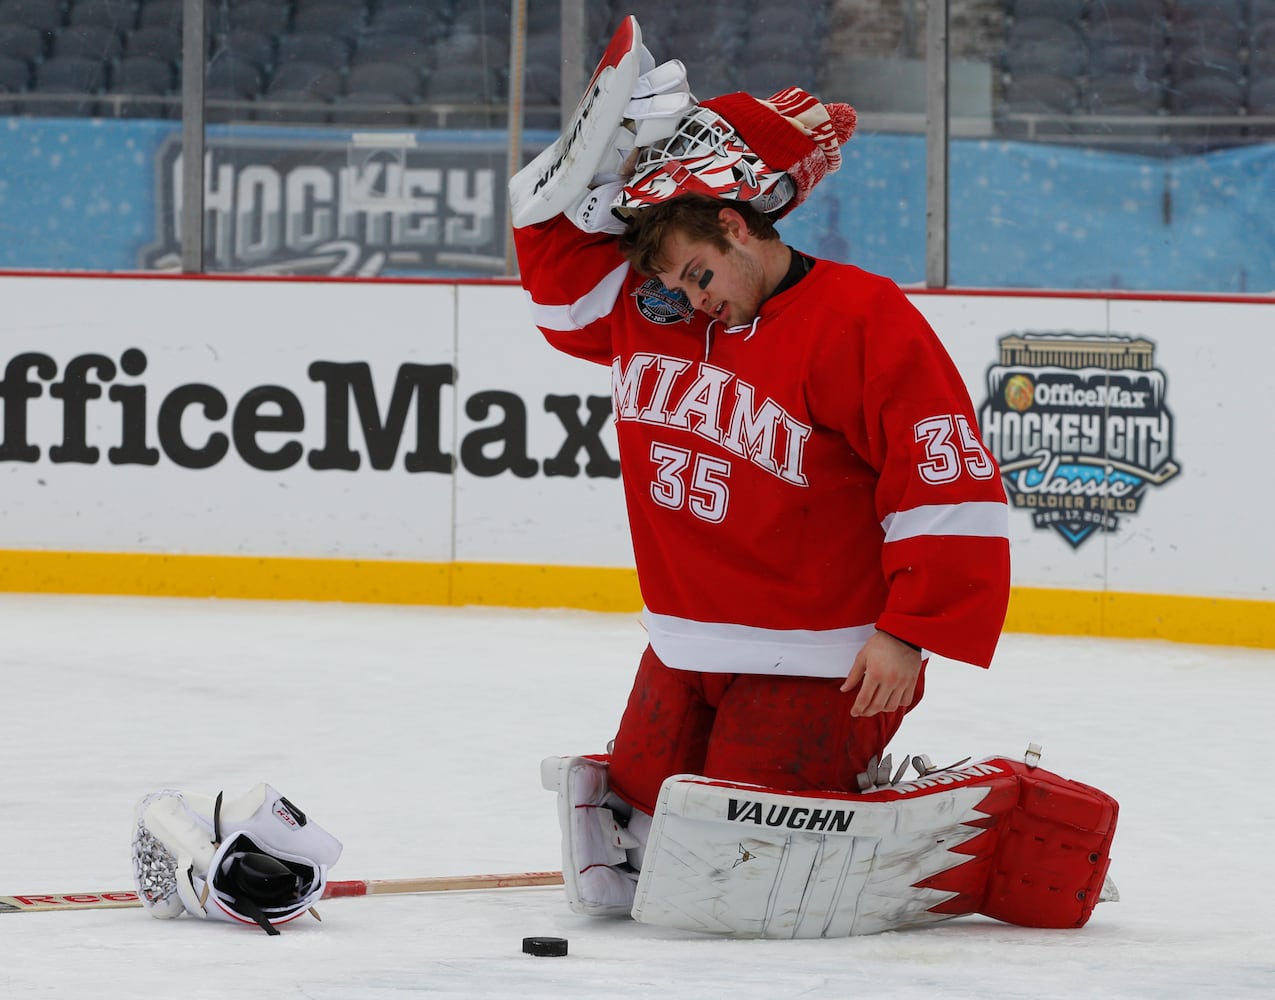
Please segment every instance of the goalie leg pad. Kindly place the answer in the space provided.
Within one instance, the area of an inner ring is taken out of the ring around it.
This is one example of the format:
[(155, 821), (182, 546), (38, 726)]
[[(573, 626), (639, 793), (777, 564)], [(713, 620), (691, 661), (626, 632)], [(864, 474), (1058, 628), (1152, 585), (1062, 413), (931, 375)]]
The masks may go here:
[[(630, 809), (610, 792), (608, 782), (608, 758), (604, 756), (549, 758), (542, 762), (542, 783), (546, 789), (558, 792), (558, 813), (562, 836), (562, 865), (565, 892), (572, 912), (590, 916), (629, 916), (638, 873), (631, 862), (640, 859), (641, 841), (627, 826)], [(644, 830), (643, 813), (632, 811), (634, 831)]]
[(742, 937), (803, 938), (859, 935), (928, 924), (975, 912), (1032, 927), (1078, 927), (1087, 921), (1104, 881), (1117, 812), (1114, 800), (1093, 788), (1002, 758), (934, 773), (897, 787), (856, 795), (780, 793), (763, 787), (683, 775), (667, 779), (661, 790), (633, 907), (633, 918), (651, 924)]

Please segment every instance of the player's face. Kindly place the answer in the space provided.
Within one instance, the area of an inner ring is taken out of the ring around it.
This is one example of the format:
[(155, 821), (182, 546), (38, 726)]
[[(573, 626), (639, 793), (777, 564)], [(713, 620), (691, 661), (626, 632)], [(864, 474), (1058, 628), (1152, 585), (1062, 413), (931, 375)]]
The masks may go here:
[(728, 231), (726, 235), (730, 246), (724, 251), (711, 243), (691, 239), (679, 232), (670, 233), (661, 249), (668, 268), (656, 275), (667, 288), (683, 290), (694, 308), (730, 327), (748, 325), (755, 318), (765, 297), (763, 269), (756, 257)]

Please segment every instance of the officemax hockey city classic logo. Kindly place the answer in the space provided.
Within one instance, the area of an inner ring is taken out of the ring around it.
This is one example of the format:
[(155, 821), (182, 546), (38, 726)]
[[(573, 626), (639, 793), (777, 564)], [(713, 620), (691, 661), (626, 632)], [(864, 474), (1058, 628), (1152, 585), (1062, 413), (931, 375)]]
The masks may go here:
[(1174, 453), (1174, 419), (1166, 404), (1167, 377), (1154, 366), (1154, 344), (1145, 338), (1103, 334), (1026, 332), (1008, 334), (1000, 339), (1000, 361), (987, 370), (988, 395), (979, 412), (983, 440), (999, 464), (1011, 505), (1030, 514), (1036, 530), (1055, 530), (1074, 550), (1096, 532), (1116, 532), (1123, 517), (1136, 515), (1151, 488), (1162, 486), (1181, 471)]

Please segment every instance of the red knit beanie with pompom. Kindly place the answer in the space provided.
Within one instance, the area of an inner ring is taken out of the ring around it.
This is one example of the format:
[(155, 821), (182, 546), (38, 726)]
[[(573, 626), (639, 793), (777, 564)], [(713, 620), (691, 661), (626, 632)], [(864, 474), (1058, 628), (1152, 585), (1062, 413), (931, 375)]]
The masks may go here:
[(774, 215), (782, 216), (804, 201), (822, 178), (840, 167), (842, 159), (840, 147), (851, 138), (857, 123), (855, 108), (843, 103), (822, 103), (801, 88), (791, 87), (763, 101), (745, 93), (734, 93), (701, 102), (704, 107), (710, 108), (733, 126), (741, 138), (768, 166), (788, 172), (796, 188), (795, 196)]

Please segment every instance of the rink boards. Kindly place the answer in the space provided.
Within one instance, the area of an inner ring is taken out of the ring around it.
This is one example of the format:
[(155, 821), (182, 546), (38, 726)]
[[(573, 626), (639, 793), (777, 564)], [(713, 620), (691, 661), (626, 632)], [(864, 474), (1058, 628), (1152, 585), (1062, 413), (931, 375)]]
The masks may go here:
[[(609, 370), (556, 354), (531, 325), (524, 293), (511, 282), (0, 275), (6, 308), (0, 321), (0, 590), (628, 609), (640, 608), (616, 460)], [(970, 388), (984, 441), (999, 461), (1009, 498), (1015, 588), (1008, 627), (1021, 631), (1159, 637), (1275, 647), (1275, 601), (1270, 590), (1275, 538), (1265, 512), (1275, 479), (1269, 457), (1275, 387), (1274, 301), (1262, 299), (917, 291), (910, 296), (942, 337)]]

